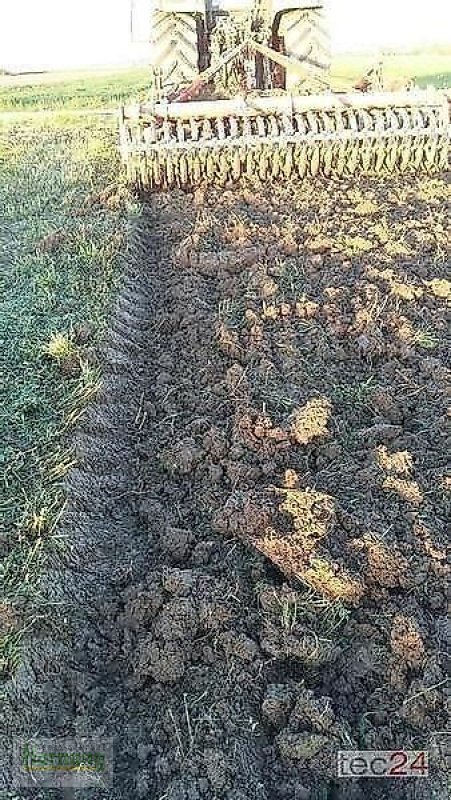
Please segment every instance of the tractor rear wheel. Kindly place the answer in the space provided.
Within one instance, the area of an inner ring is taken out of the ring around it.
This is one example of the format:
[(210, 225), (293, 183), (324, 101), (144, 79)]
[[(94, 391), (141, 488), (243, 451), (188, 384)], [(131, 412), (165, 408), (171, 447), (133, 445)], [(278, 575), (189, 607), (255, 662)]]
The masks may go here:
[(160, 72), (162, 89), (167, 93), (181, 85), (192, 82), (199, 70), (199, 56), (198, 23), (196, 15), (187, 13), (175, 13), (155, 12), (153, 16), (152, 45), (153, 50), (152, 59), (153, 68)]
[[(285, 53), (295, 59), (306, 69), (306, 82), (310, 77), (313, 83), (317, 79), (328, 82), (330, 69), (330, 48), (329, 37), (326, 30), (322, 9), (299, 9), (283, 13), (280, 19), (278, 34), (284, 41)], [(297, 84), (303, 81), (302, 76), (295, 72), (288, 70), (286, 77), (286, 88), (291, 89)]]

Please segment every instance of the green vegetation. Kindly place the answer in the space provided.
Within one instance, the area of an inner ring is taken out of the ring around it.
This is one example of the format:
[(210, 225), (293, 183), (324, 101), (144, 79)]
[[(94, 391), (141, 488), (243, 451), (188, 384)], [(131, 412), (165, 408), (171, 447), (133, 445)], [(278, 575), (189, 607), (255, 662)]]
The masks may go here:
[[(438, 88), (449, 87), (451, 83), (451, 53), (420, 53), (416, 54), (406, 54), (386, 55), (382, 57), (384, 68), (384, 76), (387, 81), (395, 81), (401, 78), (413, 78), (420, 87), (432, 85)], [(370, 56), (356, 55), (345, 55), (334, 58), (332, 70), (334, 84), (338, 88), (344, 84), (353, 82), (362, 76), (375, 63), (375, 59)]]
[(149, 89), (150, 74), (148, 68), (139, 68), (110, 73), (106, 72), (96, 73), (63, 73), (9, 77), (0, 79), (0, 111), (68, 110), (88, 108), (115, 108), (122, 103), (131, 100), (145, 99)]
[[(111, 72), (47, 73), (40, 75), (6, 76), (0, 78), (0, 111), (40, 111), (114, 108), (123, 102), (147, 99), (151, 75), (147, 67), (142, 67)], [(399, 78), (414, 78), (420, 86), (432, 85), (439, 87), (451, 85), (451, 53), (425, 53), (408, 55), (388, 55), (383, 57), (386, 78), (389, 82)], [(332, 69), (333, 83), (336, 88), (347, 88), (365, 73), (374, 63), (374, 57), (361, 55), (344, 55), (335, 57)]]
[(21, 632), (30, 624), (30, 599), (37, 600), (37, 577), (62, 541), (52, 535), (64, 503), (62, 480), (73, 460), (68, 433), (88, 401), (95, 393), (100, 379), (95, 353), (116, 278), (119, 252), (123, 246), (127, 216), (125, 189), (118, 184), (119, 170), (114, 126), (84, 118), (67, 120), (55, 116), (51, 124), (28, 119), (19, 125), (4, 123), (0, 128), (0, 205), (3, 214), (0, 229), (0, 473), (0, 527), (2, 531), (0, 571), (0, 673), (12, 670), (17, 662)]

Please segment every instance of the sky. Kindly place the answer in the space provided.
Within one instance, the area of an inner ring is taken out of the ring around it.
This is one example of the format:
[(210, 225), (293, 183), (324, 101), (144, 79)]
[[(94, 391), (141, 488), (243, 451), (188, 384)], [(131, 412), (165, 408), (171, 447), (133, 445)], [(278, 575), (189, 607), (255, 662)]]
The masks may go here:
[[(148, 47), (144, 42), (148, 34), (148, 21), (152, 0), (0, 0), (0, 67), (40, 69), (90, 66), (96, 64), (118, 64), (147, 59)], [(376, 53), (383, 48), (403, 48), (433, 43), (451, 44), (451, 0), (430, 0), (426, 2), (403, 0), (328, 0), (327, 4), (333, 51), (337, 52), (363, 50)], [(134, 43), (130, 31), (130, 5), (135, 3)]]

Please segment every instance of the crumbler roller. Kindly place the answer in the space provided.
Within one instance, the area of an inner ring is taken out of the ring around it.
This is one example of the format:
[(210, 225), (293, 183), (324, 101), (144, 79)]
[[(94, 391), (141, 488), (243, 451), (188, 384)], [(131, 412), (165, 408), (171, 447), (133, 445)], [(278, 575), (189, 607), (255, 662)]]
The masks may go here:
[(131, 181), (141, 190), (160, 190), (215, 182), (221, 184), (245, 176), (258, 177), (262, 180), (322, 175), (333, 176), (425, 171), (436, 172), (447, 169), (450, 132), (448, 94), (432, 89), (391, 92), (373, 91), (365, 80), (365, 92), (338, 93), (329, 90), (329, 58), (320, 2), (222, 0), (161, 0), (154, 15), (153, 30), (159, 42), (154, 42), (153, 97), (147, 104), (122, 108), (120, 120), (121, 152)]

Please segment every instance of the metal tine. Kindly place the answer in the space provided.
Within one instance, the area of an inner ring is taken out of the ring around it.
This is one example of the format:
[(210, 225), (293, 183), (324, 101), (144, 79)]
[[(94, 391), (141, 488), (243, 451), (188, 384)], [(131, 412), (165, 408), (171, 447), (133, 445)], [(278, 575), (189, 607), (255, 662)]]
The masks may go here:
[(446, 135), (449, 125), (449, 99), (447, 98), (443, 102), (441, 110), (437, 110), (438, 122), (439, 126), (443, 131)]
[(289, 142), (285, 156), (285, 159), (283, 167), (283, 172), (288, 179), (291, 175), (293, 170), (293, 146)]
[(421, 129), (425, 127), (424, 124), (424, 119), (420, 109), (413, 109), (412, 112), (412, 122), (414, 126), (414, 127), (419, 128)]
[(320, 114), (323, 129), (326, 133), (330, 133), (334, 132), (334, 128), (333, 119), (329, 113), (322, 111)]
[(355, 114), (357, 126), (357, 129), (360, 133), (364, 128), (364, 122), (361, 109), (356, 109)]
[(298, 150), (297, 153), (297, 163), (298, 173), (301, 178), (304, 177), (307, 171), (307, 149), (304, 143)]
[(278, 121), (276, 117), (271, 115), (269, 118), (269, 131), (271, 136), (279, 137), (280, 133)]
[(188, 149), (186, 152), (187, 164), (188, 176), (188, 180), (190, 180), (192, 176), (193, 172), (193, 153)]
[(366, 110), (362, 109), (361, 112), (362, 126), (362, 130), (368, 132), (372, 131), (374, 127), (374, 122), (373, 118), (370, 113)]
[(323, 143), (323, 171), (326, 176), (329, 176), (332, 172), (332, 168), (334, 153), (334, 146), (333, 142)]
[(317, 114), (312, 111), (308, 111), (306, 116), (309, 124), (310, 132), (313, 134), (319, 133), (319, 120)]
[(349, 128), (354, 132), (358, 132), (358, 124), (355, 111), (352, 109), (348, 109), (347, 112), (347, 118), (349, 122)]
[(310, 172), (312, 176), (316, 176), (319, 172), (321, 161), (321, 142), (316, 142), (312, 144), (313, 149), (311, 153), (310, 166)]
[(387, 119), (389, 127), (392, 130), (398, 130), (400, 127), (399, 121), (394, 109), (388, 109), (387, 112)]
[(291, 136), (289, 135), (293, 135), (294, 131), (293, 121), (288, 115), (284, 114), (282, 117), (282, 128), (285, 134)]
[(368, 141), (363, 144), (361, 151), (361, 160), (362, 166), (365, 172), (369, 171), (371, 164), (371, 157), (372, 153), (371, 149), (371, 145)]
[(444, 118), (443, 113), (443, 109), (439, 109), (437, 108), (432, 111), (437, 129), (443, 131), (444, 127), (443, 122)]
[(259, 155), (258, 164), (258, 172), (260, 180), (265, 180), (267, 176), (268, 162), (268, 148), (264, 145)]
[(266, 128), (265, 121), (264, 117), (260, 116), (256, 116), (256, 124), (257, 132), (258, 136), (263, 137), (267, 136), (266, 135)]
[(179, 158), (179, 163), (180, 181), (181, 185), (186, 185), (188, 181), (188, 164), (186, 154), (182, 153)]
[(162, 126), (163, 132), (163, 139), (165, 143), (170, 143), (172, 140), (172, 126), (169, 120), (165, 119)]
[(171, 152), (168, 152), (166, 158), (166, 177), (168, 185), (171, 186), (174, 181), (174, 168), (172, 160), (172, 156)]
[(354, 174), (357, 168), (359, 159), (360, 148), (360, 144), (357, 140), (352, 142), (350, 151), (347, 162), (347, 169), (350, 174)]
[(185, 140), (185, 134), (184, 123), (180, 120), (178, 120), (176, 125), (176, 129), (177, 141), (180, 142), (184, 142)]
[(414, 153), (413, 161), (415, 169), (419, 169), (422, 164), (424, 153), (424, 141), (422, 138), (416, 140), (415, 152)]
[(375, 109), (371, 112), (375, 120), (375, 124), (374, 129), (377, 134), (383, 133), (385, 130), (385, 121), (384, 112), (379, 109)]
[(254, 154), (252, 149), (248, 149), (243, 155), (244, 174), (251, 176), (255, 174), (257, 166), (256, 162), (256, 158), (254, 158)]
[(208, 153), (205, 160), (207, 177), (210, 179), (214, 177), (216, 173), (216, 168), (217, 166), (216, 161), (216, 157), (212, 153)]
[(382, 172), (385, 163), (385, 159), (387, 154), (384, 142), (382, 139), (378, 142), (377, 149), (375, 166), (376, 174)]
[(210, 120), (206, 119), (205, 119), (202, 124), (202, 139), (204, 139), (208, 140), (213, 138), (213, 134), (212, 127)]
[(252, 127), (250, 118), (244, 116), (243, 121), (243, 136), (251, 136), (252, 134)]
[(156, 154), (156, 157), (153, 163), (153, 181), (155, 185), (159, 186), (162, 182), (162, 173), (160, 161), (158, 154)]
[(281, 168), (281, 163), (279, 150), (276, 146), (272, 154), (271, 167), (271, 171), (272, 177), (277, 178), (280, 172)]
[(316, 117), (317, 125), (318, 129), (318, 133), (323, 133), (327, 130), (325, 126), (324, 119), (324, 112), (322, 111), (317, 111), (315, 115)]
[(411, 119), (407, 110), (405, 109), (400, 109), (398, 113), (399, 113), (400, 118), (401, 122), (401, 128), (404, 130), (409, 130), (411, 126)]
[(239, 136), (239, 128), (237, 118), (234, 116), (230, 116), (229, 119), (230, 138), (235, 138)]
[(427, 127), (431, 129), (432, 133), (437, 133), (438, 129), (438, 125), (436, 115), (432, 109), (428, 109), (424, 111), (424, 115), (426, 118), (426, 123)]
[(308, 129), (306, 123), (305, 116), (301, 114), (296, 114), (295, 116), (295, 120), (297, 127), (298, 131), (301, 135), (305, 135), (308, 131)]
[(221, 116), (216, 119), (216, 123), (218, 138), (221, 140), (225, 139), (226, 137), (225, 129), (224, 120)]
[(198, 153), (195, 153), (193, 159), (193, 180), (197, 183), (201, 180), (202, 174), (202, 166), (200, 158)]
[(403, 145), (403, 150), (401, 155), (400, 164), (400, 168), (403, 173), (408, 167), (410, 162), (412, 151), (412, 141), (411, 137), (405, 137)]
[(428, 167), (433, 168), (437, 153), (438, 141), (437, 137), (432, 139), (430, 139), (426, 148), (426, 155), (427, 163)]
[(143, 137), (145, 142), (149, 144), (157, 142), (157, 131), (155, 121), (154, 119), (151, 119), (149, 124), (143, 129)]
[(227, 154), (223, 148), (219, 155), (219, 170), (220, 182), (225, 182), (226, 181), (230, 171), (230, 167), (228, 159)]
[(386, 162), (389, 172), (394, 171), (396, 165), (398, 153), (398, 149), (397, 142), (393, 138), (387, 146), (387, 153)]
[(236, 149), (232, 156), (232, 175), (235, 180), (239, 179), (241, 172), (241, 162), (240, 153), (238, 149)]
[(397, 126), (397, 130), (402, 130), (403, 126), (403, 121), (401, 113), (399, 108), (398, 107), (395, 111), (396, 122)]
[(385, 108), (382, 113), (383, 113), (384, 121), (384, 131), (389, 131), (391, 127), (391, 122), (390, 109), (386, 108)]
[(339, 134), (339, 132), (343, 132), (345, 129), (345, 121), (342, 113), (338, 109), (334, 114), (335, 129)]
[(344, 133), (350, 130), (351, 126), (350, 122), (349, 111), (348, 109), (345, 109), (337, 113), (339, 114), (341, 122), (340, 123), (339, 132)]
[(145, 126), (142, 130), (142, 136), (143, 144), (146, 145), (154, 144), (156, 142), (155, 141), (152, 136), (152, 132), (150, 128)]
[(198, 121), (194, 118), (190, 118), (190, 125), (191, 139), (194, 141), (198, 141), (199, 137), (199, 125)]

